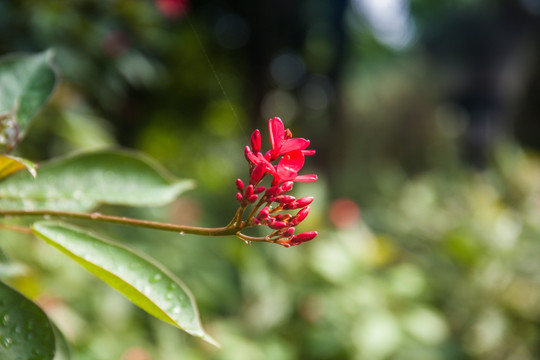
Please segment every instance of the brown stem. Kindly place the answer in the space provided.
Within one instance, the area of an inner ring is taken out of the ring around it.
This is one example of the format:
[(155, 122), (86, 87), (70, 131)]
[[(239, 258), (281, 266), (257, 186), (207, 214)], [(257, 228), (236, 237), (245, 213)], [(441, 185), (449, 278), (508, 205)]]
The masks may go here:
[(271, 242), (269, 238), (267, 237), (255, 237), (246, 235), (241, 233), (242, 232), (237, 232), (236, 235), (238, 238), (244, 241), (255, 242)]
[(217, 236), (234, 235), (240, 230), (248, 226), (246, 224), (238, 222), (232, 226), (213, 228), (196, 227), (172, 224), (122, 217), (101, 214), (97, 212), (89, 213), (71, 212), (47, 210), (6, 210), (0, 212), (0, 217), (17, 216), (39, 216), (89, 220), (99, 221), (159, 230), (190, 234), (210, 236)]
[(14, 225), (0, 224), (0, 230), (4, 229), (21, 233), (30, 234), (32, 233), (30, 228), (27, 227)]

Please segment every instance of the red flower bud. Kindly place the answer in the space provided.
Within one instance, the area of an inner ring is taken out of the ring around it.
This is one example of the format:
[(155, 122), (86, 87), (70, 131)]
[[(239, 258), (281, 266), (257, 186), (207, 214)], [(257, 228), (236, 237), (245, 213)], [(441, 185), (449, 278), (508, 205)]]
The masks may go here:
[(293, 227), (289, 227), (283, 234), (284, 237), (288, 237), (293, 235), (295, 230), (295, 228)]
[(266, 190), (266, 194), (269, 195), (277, 195), (281, 193), (281, 191), (280, 187), (276, 186), (272, 186)]
[(307, 232), (301, 233), (297, 235), (292, 236), (289, 242), (292, 245), (297, 245), (311, 240), (317, 236), (319, 234), (315, 231), (309, 231)]
[(240, 202), (242, 202), (243, 198), (243, 195), (240, 193), (236, 193), (236, 200)]
[(281, 221), (273, 221), (272, 223), (268, 225), (271, 228), (276, 230), (284, 228), (288, 226), (289, 225), (285, 222)]
[(241, 179), (237, 179), (236, 182), (236, 186), (239, 191), (245, 190), (244, 189), (244, 184), (242, 180)]
[(255, 187), (254, 192), (256, 194), (258, 194), (262, 192), (266, 189), (264, 186), (260, 186), (256, 188)]
[(306, 218), (309, 213), (310, 209), (309, 206), (305, 206), (307, 207), (302, 208), (297, 214), (291, 221), (291, 225), (296, 226), (300, 223)]
[(311, 204), (314, 199), (314, 198), (310, 196), (305, 196), (307, 197), (303, 197), (296, 200), (295, 203), (296, 204), (298, 208), (302, 208), (310, 204)]
[(249, 146), (245, 146), (244, 151), (245, 156), (248, 161), (250, 161), (250, 156), (253, 155), (251, 150)]
[(310, 196), (306, 196), (308, 197), (303, 197), (298, 199), (291, 203), (286, 204), (284, 205), (284, 209), (290, 210), (291, 209), (297, 209), (302, 208), (308, 205), (312, 202), (314, 198)]
[(250, 184), (246, 189), (244, 194), (244, 198), (248, 198), (252, 195), (254, 190), (253, 185)]
[(252, 184), (256, 184), (261, 180), (265, 173), (265, 167), (263, 163), (258, 163), (255, 167), (251, 173), (249, 183)]
[(256, 201), (258, 199), (258, 195), (254, 194), (250, 195), (252, 196), (249, 196), (247, 200), (248, 200), (248, 202), (252, 203)]
[(261, 135), (259, 130), (257, 129), (252, 133), (251, 140), (251, 145), (253, 149), (253, 152), (257, 153), (260, 152), (261, 148)]
[(281, 193), (285, 193), (289, 191), (293, 188), (294, 182), (292, 181), (286, 181), (288, 182), (284, 182), (280, 187)]
[(268, 207), (264, 207), (264, 208), (260, 210), (257, 216), (257, 218), (262, 219), (267, 219), (269, 216), (269, 209)]
[(293, 196), (289, 195), (280, 195), (275, 197), (275, 201), (281, 203), (290, 203), (296, 200), (297, 199)]

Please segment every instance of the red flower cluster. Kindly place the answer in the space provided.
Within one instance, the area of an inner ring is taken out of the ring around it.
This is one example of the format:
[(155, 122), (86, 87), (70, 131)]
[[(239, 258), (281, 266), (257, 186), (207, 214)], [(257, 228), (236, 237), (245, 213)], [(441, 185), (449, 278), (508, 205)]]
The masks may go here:
[[(297, 175), (304, 164), (305, 156), (316, 154), (314, 150), (308, 150), (309, 140), (301, 138), (293, 138), (289, 129), (285, 129), (281, 119), (276, 117), (269, 120), (269, 128), (271, 147), (263, 156), (261, 152), (261, 136), (259, 130), (255, 130), (251, 137), (251, 147), (245, 146), (245, 155), (250, 167), (249, 185), (245, 186), (241, 179), (237, 179), (236, 184), (239, 191), (235, 196), (243, 208), (258, 200), (254, 210), (248, 220), (255, 225), (266, 225), (274, 231), (265, 238), (269, 241), (277, 243), (287, 247), (311, 240), (318, 234), (315, 230), (294, 235), (295, 227), (306, 218), (309, 212), (309, 204), (313, 201), (313, 197), (303, 197), (298, 199), (286, 193), (292, 189), (295, 182), (313, 182), (317, 180), (317, 175)], [(269, 188), (259, 185), (266, 175), (270, 175), (273, 179)], [(281, 212), (285, 210), (294, 210), (300, 209), (295, 215)], [(278, 162), (274, 166), (273, 162)]]

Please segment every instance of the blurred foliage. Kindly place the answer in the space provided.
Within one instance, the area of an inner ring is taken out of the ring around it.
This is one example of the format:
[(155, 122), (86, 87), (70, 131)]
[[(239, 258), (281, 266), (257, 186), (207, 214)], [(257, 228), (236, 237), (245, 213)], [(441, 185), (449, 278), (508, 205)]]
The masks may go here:
[[(206, 330), (223, 345), (218, 351), (150, 317), (43, 244), (20, 235), (3, 241), (6, 256), (30, 267), (17, 270), (14, 283), (24, 294), (37, 300), (71, 342), (75, 359), (190, 359), (362, 359), (371, 360), (538, 359), (540, 307), (540, 208), (540, 160), (508, 139), (498, 144), (489, 164), (480, 172), (462, 164), (460, 144), (468, 130), (463, 108), (453, 102), (444, 81), (462, 78), (434, 64), (428, 43), (450, 13), (473, 11), (492, 15), (497, 4), (512, 2), (411, 0), (408, 7), (416, 30), (411, 42), (395, 47), (381, 41), (367, 19), (366, 10), (351, 3), (344, 7), (343, 26), (349, 45), (339, 66), (341, 76), (335, 77), (332, 68), (338, 54), (332, 2), (304, 1), (294, 20), (306, 33), (296, 45), (267, 34), (289, 30), (286, 18), (267, 18), (266, 37), (256, 37), (257, 5), (241, 1), (191, 2), (187, 15), (174, 19), (163, 17), (151, 1), (70, 1), (38, 1), (0, 2), (0, 53), (38, 51), (52, 46), (64, 81), (19, 148), (19, 154), (36, 161), (67, 152), (122, 145), (148, 152), (179, 176), (197, 179), (199, 188), (167, 208), (136, 210), (110, 207), (99, 210), (138, 217), (217, 226), (227, 223), (234, 210), (234, 179), (244, 175), (243, 148), (253, 127), (274, 114), (312, 140), (319, 163), (308, 162), (321, 176), (319, 183), (297, 186), (298, 194), (317, 197), (305, 228), (322, 230), (317, 240), (289, 250), (274, 246), (247, 246), (232, 239), (208, 239), (107, 226), (109, 234), (161, 261), (182, 278), (197, 298)], [(346, 208), (342, 214), (353, 214), (347, 225), (331, 223), (336, 198), (346, 198), (361, 206), (361, 219), (355, 217), (359, 209)], [(260, 76), (255, 78), (251, 61), (266, 56)], [(303, 72), (295, 83), (293, 73), (282, 72), (292, 63)]]

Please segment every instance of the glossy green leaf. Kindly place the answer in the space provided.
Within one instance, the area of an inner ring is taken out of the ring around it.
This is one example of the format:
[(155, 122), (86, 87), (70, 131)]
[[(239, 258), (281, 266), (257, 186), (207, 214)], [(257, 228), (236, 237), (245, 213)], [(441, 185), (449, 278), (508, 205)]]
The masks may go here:
[(35, 178), (37, 175), (36, 168), (35, 164), (28, 160), (12, 156), (6, 155), (0, 155), (0, 179), (7, 177), (16, 172), (25, 169)]
[(178, 180), (166, 173), (164, 169), (152, 160), (139, 154), (123, 151), (99, 151), (101, 152), (85, 153), (56, 160), (40, 166), (39, 176), (35, 179), (24, 173), (18, 173), (0, 182), (0, 209), (8, 210), (21, 209), (27, 210), (36, 209), (43, 209), (73, 211), (88, 211), (101, 204), (112, 204), (134, 206), (159, 206), (167, 204), (179, 196), (183, 191), (192, 188), (193, 183), (188, 180)]
[(217, 345), (215, 341), (204, 332), (199, 319), (198, 312), (193, 297), (183, 283), (156, 262), (120, 245), (112, 243), (84, 230), (58, 222), (44, 222), (35, 223), (32, 228), (35, 234), (73, 259), (82, 266), (125, 296), (135, 304), (150, 314), (210, 343)]
[(54, 89), (56, 81), (56, 75), (52, 65), (52, 50), (33, 55), (27, 55), (19, 54), (6, 56), (0, 59), (0, 119), (0, 148), (10, 149), (23, 137), (31, 119), (47, 101)]
[(13, 289), (1, 282), (0, 283), (0, 359), (5, 360), (46, 360), (53, 359), (55, 355), (55, 339), (52, 326), (44, 312), (36, 305), (31, 301)]

